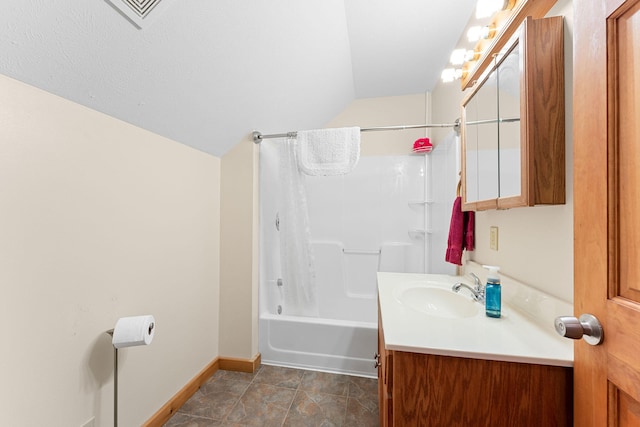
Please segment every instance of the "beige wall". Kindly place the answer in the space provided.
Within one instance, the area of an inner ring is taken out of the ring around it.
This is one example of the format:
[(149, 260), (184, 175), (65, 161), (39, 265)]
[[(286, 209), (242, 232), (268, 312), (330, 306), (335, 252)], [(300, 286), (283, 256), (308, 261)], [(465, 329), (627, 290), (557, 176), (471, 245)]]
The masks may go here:
[[(476, 249), (469, 258), (483, 264), (493, 264), (501, 266), (502, 272), (537, 288), (567, 301), (573, 301), (573, 197), (572, 186), (573, 182), (572, 83), (572, 24), (573, 8), (571, 0), (559, 0), (555, 7), (550, 11), (549, 16), (565, 16), (565, 88), (566, 116), (566, 145), (567, 161), (566, 165), (567, 201), (566, 205), (519, 208), (503, 211), (495, 211), (478, 212), (476, 216)], [(432, 94), (433, 121), (450, 121), (460, 116), (460, 102), (464, 95), (457, 82), (446, 84), (440, 83)], [(499, 230), (499, 251), (489, 250), (489, 230), (490, 226), (497, 226)]]
[(0, 334), (2, 341), (0, 356), (0, 425), (79, 427), (95, 415), (97, 426), (113, 425), (113, 348), (106, 333), (121, 316), (154, 314), (158, 330), (151, 346), (121, 349), (119, 360), (120, 426), (141, 425), (218, 354), (219, 234), (219, 159), (0, 75), (0, 296)]
[[(429, 123), (429, 113), (430, 95), (428, 93), (402, 96), (394, 96), (354, 100), (347, 108), (328, 123), (326, 127), (340, 127), (357, 126), (362, 128), (371, 127), (411, 125)], [(431, 134), (429, 129), (411, 129), (400, 131), (387, 131), (361, 132), (361, 155), (365, 156), (382, 155), (400, 155), (409, 153), (412, 149), (414, 140)]]
[(250, 359), (258, 354), (258, 285), (259, 268), (258, 219), (259, 175), (258, 171), (259, 147), (248, 136), (222, 157), (221, 201), (221, 247), (220, 326), (220, 354), (224, 357)]

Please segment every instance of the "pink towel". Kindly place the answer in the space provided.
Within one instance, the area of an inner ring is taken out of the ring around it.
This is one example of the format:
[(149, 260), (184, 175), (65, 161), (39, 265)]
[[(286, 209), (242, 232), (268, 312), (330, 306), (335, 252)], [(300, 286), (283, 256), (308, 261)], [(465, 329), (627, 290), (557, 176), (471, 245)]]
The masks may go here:
[(474, 251), (474, 241), (475, 219), (475, 211), (464, 211), (465, 225), (465, 235), (464, 233), (465, 238), (464, 249), (468, 251)]
[(461, 261), (463, 252), (464, 248), (470, 251), (474, 249), (474, 226), (475, 214), (473, 211), (469, 212), (463, 212), (461, 208), (462, 200), (459, 195), (454, 201), (450, 225), (448, 240), (448, 245), (445, 260), (456, 265), (462, 265)]

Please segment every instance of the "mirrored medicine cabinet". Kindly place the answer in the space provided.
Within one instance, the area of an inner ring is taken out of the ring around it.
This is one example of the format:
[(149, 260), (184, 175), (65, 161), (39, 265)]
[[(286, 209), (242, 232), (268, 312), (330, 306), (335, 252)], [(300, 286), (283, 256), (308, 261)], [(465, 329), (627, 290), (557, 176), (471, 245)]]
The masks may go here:
[(563, 23), (562, 17), (535, 19), (528, 17), (519, 30), (495, 57), (493, 62), (462, 102), (462, 193), (464, 210), (505, 209), (542, 204), (565, 204), (565, 129)]

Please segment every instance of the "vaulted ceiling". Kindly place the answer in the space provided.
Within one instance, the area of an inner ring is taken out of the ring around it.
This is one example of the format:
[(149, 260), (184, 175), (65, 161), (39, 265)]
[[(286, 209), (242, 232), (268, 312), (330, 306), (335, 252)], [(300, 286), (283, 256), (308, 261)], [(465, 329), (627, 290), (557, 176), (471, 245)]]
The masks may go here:
[(362, 98), (420, 93), (432, 90), (473, 10), (475, 0), (162, 0), (135, 26), (123, 2), (143, 4), (150, 0), (21, 0), (0, 2), (0, 73), (14, 78), (213, 155), (221, 156), (254, 129), (267, 133), (321, 127), (356, 98)]

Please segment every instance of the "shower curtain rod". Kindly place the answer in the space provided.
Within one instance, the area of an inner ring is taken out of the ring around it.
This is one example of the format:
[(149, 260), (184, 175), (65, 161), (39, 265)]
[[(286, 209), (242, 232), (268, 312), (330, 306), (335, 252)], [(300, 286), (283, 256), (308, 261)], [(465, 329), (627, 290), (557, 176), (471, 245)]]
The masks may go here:
[[(411, 125), (389, 126), (378, 127), (362, 128), (359, 130), (362, 132), (378, 131), (401, 130), (427, 128), (443, 128), (452, 127), (458, 135), (460, 131), (460, 119), (458, 118), (453, 124), (431, 124)], [(259, 143), (262, 139), (275, 138), (295, 138), (297, 135), (297, 131), (277, 134), (269, 134), (265, 135), (255, 130), (252, 134), (254, 143)]]

